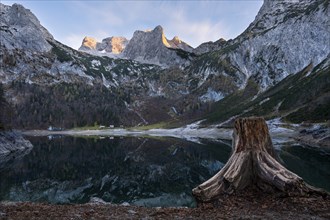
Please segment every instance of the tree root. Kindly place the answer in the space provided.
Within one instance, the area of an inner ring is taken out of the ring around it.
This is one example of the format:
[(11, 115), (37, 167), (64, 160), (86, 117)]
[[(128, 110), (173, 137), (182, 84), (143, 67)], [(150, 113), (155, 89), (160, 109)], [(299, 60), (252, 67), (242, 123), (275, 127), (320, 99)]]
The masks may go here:
[(297, 195), (302, 196), (315, 193), (324, 196), (330, 195), (328, 193), (310, 186), (304, 182), (302, 178), (287, 169), (279, 163), (273, 147), (267, 126), (264, 119), (252, 117), (253, 118), (243, 118), (235, 120), (233, 148), (234, 150), (226, 165), (215, 175), (211, 178), (197, 187), (193, 189), (193, 194), (199, 202), (207, 202), (213, 200), (222, 195), (229, 194), (246, 189), (249, 186), (255, 186), (261, 191), (270, 193), (281, 192), (289, 196)]

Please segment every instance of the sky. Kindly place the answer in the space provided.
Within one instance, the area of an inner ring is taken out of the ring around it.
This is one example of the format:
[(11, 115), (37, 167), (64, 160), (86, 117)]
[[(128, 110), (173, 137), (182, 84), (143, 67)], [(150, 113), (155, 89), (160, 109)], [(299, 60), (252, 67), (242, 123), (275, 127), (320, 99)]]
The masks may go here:
[(234, 38), (243, 32), (254, 19), (263, 3), (263, 0), (227, 0), (199, 1), (195, 0), (189, 1), (166, 1), (162, 0), (154, 1), (143, 1), (139, 0), (127, 1), (65, 0), (18, 0), (14, 1), (10, 0), (1, 0), (1, 2), (7, 5), (18, 3), (31, 10), (37, 17), (45, 28), (53, 35), (55, 39), (75, 49), (79, 48), (85, 36), (93, 37), (98, 41), (110, 36), (122, 36), (131, 39), (135, 30), (148, 30), (153, 29), (158, 25), (162, 25), (166, 38), (171, 39), (176, 35), (182, 40), (194, 47), (196, 47), (202, 43), (210, 41), (215, 41), (221, 38), (228, 40)]

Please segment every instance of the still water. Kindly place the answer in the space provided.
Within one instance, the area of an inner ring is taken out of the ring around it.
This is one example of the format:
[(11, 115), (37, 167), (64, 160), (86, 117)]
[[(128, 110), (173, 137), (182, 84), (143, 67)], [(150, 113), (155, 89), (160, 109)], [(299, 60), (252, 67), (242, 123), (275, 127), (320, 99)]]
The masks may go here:
[[(32, 201), (56, 203), (87, 203), (93, 198), (100, 198), (106, 202), (119, 203), (127, 202), (131, 204), (147, 206), (195, 206), (195, 201), (191, 193), (192, 189), (215, 174), (220, 169), (224, 166), (231, 153), (231, 141), (221, 140), (210, 140), (202, 139), (199, 143), (195, 143), (179, 139), (169, 138), (121, 137), (99, 137), (87, 138), (63, 136), (55, 137), (27, 137), (35, 147), (29, 153), (22, 158), (14, 158), (4, 164), (0, 164), (0, 200), (19, 201)], [(292, 143), (287, 143), (277, 148), (281, 159), (286, 167), (301, 176), (310, 184), (330, 191), (330, 151), (326, 151)]]

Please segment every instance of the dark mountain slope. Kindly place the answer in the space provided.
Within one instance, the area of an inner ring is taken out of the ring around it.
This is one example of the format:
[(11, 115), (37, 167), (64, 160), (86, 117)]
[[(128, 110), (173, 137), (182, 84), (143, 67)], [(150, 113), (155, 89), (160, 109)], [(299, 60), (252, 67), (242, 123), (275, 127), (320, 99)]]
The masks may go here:
[(247, 87), (232, 94), (215, 104), (211, 113), (207, 117), (209, 123), (218, 123), (223, 122), (232, 117), (243, 116), (264, 116), (269, 119), (276, 117), (281, 117), (290, 122), (299, 123), (304, 121), (313, 122), (324, 122), (330, 120), (330, 60), (329, 57), (316, 67), (309, 65), (297, 74), (288, 76), (279, 83), (264, 92), (258, 94), (257, 86), (253, 80), (249, 80)]

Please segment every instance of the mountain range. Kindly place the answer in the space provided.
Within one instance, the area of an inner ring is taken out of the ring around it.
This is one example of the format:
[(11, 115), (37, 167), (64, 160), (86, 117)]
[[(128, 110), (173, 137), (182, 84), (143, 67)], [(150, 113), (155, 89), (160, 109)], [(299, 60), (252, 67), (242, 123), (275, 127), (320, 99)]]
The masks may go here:
[(206, 42), (194, 49), (177, 37), (168, 40), (161, 25), (149, 31), (135, 31), (131, 40), (113, 35), (98, 42), (93, 37), (85, 37), (79, 50), (75, 50), (60, 43), (43, 27), (31, 11), (18, 4), (8, 6), (0, 3), (1, 14), (0, 21), (0, 66), (0, 80), (5, 90), (5, 97), (13, 108), (12, 123), (14, 127), (26, 129), (37, 128), (45, 128), (50, 125), (65, 128), (97, 124), (133, 126), (160, 123), (167, 127), (176, 126), (200, 120), (206, 125), (213, 124), (219, 126), (230, 125), (233, 119), (239, 116), (258, 115), (269, 119), (276, 118), (297, 123), (330, 121), (330, 65), (329, 0), (277, 1), (265, 0), (255, 19), (244, 32), (234, 39), (226, 41), (219, 36), (219, 40), (215, 42)]
[(194, 49), (189, 45), (181, 40), (176, 35), (172, 40), (168, 40), (165, 36), (163, 28), (159, 25), (152, 30), (142, 31), (135, 31), (132, 39), (128, 40), (124, 37), (110, 37), (103, 39), (101, 43), (96, 41), (93, 37), (85, 37), (79, 50), (87, 52), (93, 55), (104, 56), (108, 56), (114, 58), (120, 58), (136, 60), (142, 63), (149, 63), (167, 67), (177, 65), (182, 65), (188, 61), (180, 55), (180, 51), (183, 54), (190, 54)]

